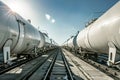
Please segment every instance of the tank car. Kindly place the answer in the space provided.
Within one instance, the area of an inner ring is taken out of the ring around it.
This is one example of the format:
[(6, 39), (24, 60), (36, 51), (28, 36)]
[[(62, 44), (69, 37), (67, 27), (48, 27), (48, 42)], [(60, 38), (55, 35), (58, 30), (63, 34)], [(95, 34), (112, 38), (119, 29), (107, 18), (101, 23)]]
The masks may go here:
[[(1, 61), (5, 63), (9, 62), (10, 60), (10, 56), (17, 55), (36, 55), (36, 51), (35, 51), (37, 47), (43, 47), (45, 41), (44, 41), (43, 37), (42, 37), (40, 32), (27, 21), (24, 19), (18, 14), (14, 12), (6, 5), (2, 2), (0, 0), (0, 61)], [(34, 53), (29, 53), (29, 51), (31, 51), (34, 50)]]
[(73, 48), (74, 46), (73, 42), (74, 36), (72, 36), (67, 42), (67, 46)]
[(120, 2), (119, 0), (116, 4), (100, 17), (94, 22), (88, 26), (86, 27), (88, 28), (86, 28), (80, 32), (79, 33), (76, 39), (78, 47), (80, 48), (78, 49), (83, 49), (87, 51), (91, 51), (97, 53), (104, 53), (108, 54), (108, 64), (109, 66), (112, 65), (120, 63), (120, 10), (119, 12), (120, 6)]
[(50, 49), (52, 44), (51, 40), (48, 35), (47, 33), (43, 33), (45, 40), (44, 49), (45, 51)]
[(51, 41), (51, 49), (53, 49), (57, 47), (58, 46), (56, 42), (52, 39), (50, 39)]
[(44, 33), (39, 31), (41, 37), (41, 41), (38, 47), (40, 49), (37, 50), (38, 54), (39, 52), (43, 52), (51, 49), (53, 49), (58, 45), (55, 45), (55, 41), (52, 39), (50, 39), (48, 35), (46, 34), (48, 33)]

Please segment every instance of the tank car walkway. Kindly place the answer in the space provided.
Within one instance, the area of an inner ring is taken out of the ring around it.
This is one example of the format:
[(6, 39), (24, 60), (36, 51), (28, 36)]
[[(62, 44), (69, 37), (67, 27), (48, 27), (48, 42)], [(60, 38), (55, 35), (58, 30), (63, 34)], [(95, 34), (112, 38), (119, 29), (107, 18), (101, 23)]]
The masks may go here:
[(64, 49), (57, 49), (55, 50), (54, 50), (45, 54), (38, 58), (25, 64), (21, 65), (21, 66), (11, 70), (1, 75), (0, 76), (0, 80), (113, 80), (113, 79), (102, 72), (93, 67), (82, 60), (75, 56), (71, 53)]

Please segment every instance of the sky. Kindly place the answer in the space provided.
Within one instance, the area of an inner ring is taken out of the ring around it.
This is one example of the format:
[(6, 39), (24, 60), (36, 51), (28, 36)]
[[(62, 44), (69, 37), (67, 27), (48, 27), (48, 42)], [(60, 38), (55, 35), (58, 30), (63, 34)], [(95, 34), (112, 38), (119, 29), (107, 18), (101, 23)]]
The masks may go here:
[(99, 17), (103, 14), (116, 3), (120, 0), (0, 0), (2, 1), (6, 4), (14, 11), (21, 15), (21, 16), (27, 20), (28, 19), (32, 20), (31, 21), (31, 24), (35, 26), (38, 29), (43, 32), (49, 33), (48, 34), (49, 36), (59, 44), (61, 45), (65, 41), (69, 38), (77, 33), (77, 31), (80, 31), (85, 28), (85, 24), (90, 20), (94, 18)]

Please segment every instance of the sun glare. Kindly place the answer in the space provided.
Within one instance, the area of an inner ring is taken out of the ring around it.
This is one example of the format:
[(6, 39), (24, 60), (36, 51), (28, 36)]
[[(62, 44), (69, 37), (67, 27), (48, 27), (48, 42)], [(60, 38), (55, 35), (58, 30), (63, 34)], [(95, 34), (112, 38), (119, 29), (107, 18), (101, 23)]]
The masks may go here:
[[(12, 11), (19, 14), (21, 16), (25, 19), (27, 20), (30, 19), (32, 20), (32, 24), (34, 25), (35, 23), (33, 21), (36, 21), (36, 23), (39, 21), (38, 18), (39, 20), (38, 16), (40, 15), (36, 15), (37, 11), (33, 10), (36, 9), (30, 4), (33, 4), (28, 1), (30, 0), (1, 0), (2, 2), (6, 4), (9, 8), (11, 8)], [(33, 18), (33, 16), (34, 16), (34, 17)]]
[(22, 11), (23, 5), (21, 4), (24, 4), (20, 1), (14, 0), (2, 0), (4, 3), (8, 5), (8, 7), (10, 7), (13, 12), (17, 12), (18, 13)]
[(28, 3), (28, 1), (24, 0), (2, 0), (7, 6), (8, 4), (9, 9), (10, 7), (12, 11), (17, 13), (23, 17), (27, 19), (31, 18), (31, 15), (34, 15), (34, 13), (31, 7)]
[(19, 5), (21, 4), (15, 1), (12, 1), (9, 5), (9, 6), (12, 10), (14, 12), (19, 12), (20, 8), (21, 5)]

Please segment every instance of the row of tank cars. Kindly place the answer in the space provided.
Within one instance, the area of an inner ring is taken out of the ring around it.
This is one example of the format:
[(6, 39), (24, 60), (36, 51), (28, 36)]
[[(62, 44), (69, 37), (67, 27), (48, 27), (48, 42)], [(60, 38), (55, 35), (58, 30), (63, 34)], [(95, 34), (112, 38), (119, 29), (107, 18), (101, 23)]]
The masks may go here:
[(106, 12), (100, 17), (97, 20), (95, 19), (89, 22), (89, 25), (86, 26), (85, 29), (84, 29), (77, 34), (78, 35), (73, 36), (66, 41), (64, 42), (62, 46), (66, 48), (68, 48), (72, 50), (74, 50), (78, 53), (82, 55), (80, 56), (86, 57), (91, 56), (97, 59), (99, 57), (97, 56), (103, 54), (107, 55), (107, 60), (106, 62), (108, 66), (119, 65), (120, 61), (120, 10), (119, 12), (120, 8), (120, 1), (118, 1), (115, 5)]
[(7, 5), (0, 1), (0, 62), (3, 63), (9, 63), (11, 61), (11, 57), (20, 57), (21, 55), (27, 57), (33, 57), (39, 55), (38, 53), (41, 51), (44, 51), (55, 48), (57, 45), (57, 44), (54, 40), (50, 39), (46, 33), (43, 33), (37, 29), (33, 26), (31, 25), (30, 20), (28, 21), (24, 19), (18, 14), (12, 11)]

